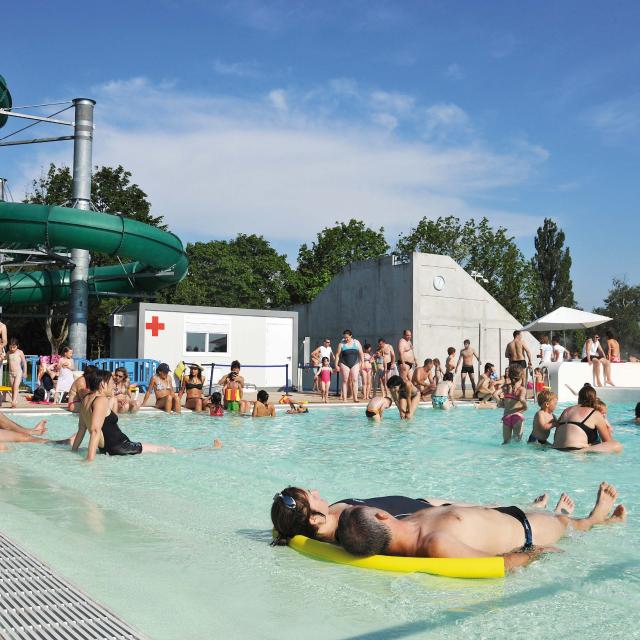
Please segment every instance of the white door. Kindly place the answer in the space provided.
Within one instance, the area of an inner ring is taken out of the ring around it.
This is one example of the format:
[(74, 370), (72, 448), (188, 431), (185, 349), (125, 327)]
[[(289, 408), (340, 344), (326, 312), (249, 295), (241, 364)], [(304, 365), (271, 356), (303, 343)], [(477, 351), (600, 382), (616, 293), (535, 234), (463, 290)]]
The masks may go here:
[[(266, 338), (265, 361), (265, 365), (289, 365), (288, 379), (287, 381), (289, 385), (293, 375), (291, 370), (292, 362), (293, 320), (289, 318), (272, 318), (266, 320)], [(285, 373), (286, 369), (284, 367), (274, 368), (268, 367), (265, 372), (265, 386), (270, 387), (282, 387), (285, 383)]]

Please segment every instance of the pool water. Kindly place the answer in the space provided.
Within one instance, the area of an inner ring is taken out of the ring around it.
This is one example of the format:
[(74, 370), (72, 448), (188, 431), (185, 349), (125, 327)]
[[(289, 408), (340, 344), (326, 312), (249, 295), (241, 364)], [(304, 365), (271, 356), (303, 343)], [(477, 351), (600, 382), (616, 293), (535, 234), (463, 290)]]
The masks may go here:
[[(311, 409), (309, 414), (257, 420), (226, 416), (220, 419), (190, 414), (180, 417), (150, 414), (120, 418), (123, 430), (134, 440), (173, 444), (184, 449), (173, 455), (147, 455), (125, 459), (100, 456), (90, 465), (63, 448), (23, 445), (0, 455), (0, 529), (153, 639), (264, 638), (380, 639), (385, 638), (525, 638), (578, 637), (585, 639), (631, 637), (640, 625), (640, 485), (640, 428), (632, 424), (632, 405), (611, 406), (609, 417), (626, 449), (620, 456), (603, 456), (562, 453), (520, 443), (501, 446), (500, 412), (461, 407), (447, 413), (420, 408), (413, 423), (401, 422), (391, 410), (379, 426), (364, 419), (364, 409)], [(576, 514), (586, 514), (592, 506), (601, 479), (615, 484), (630, 513), (628, 523), (572, 535), (558, 543), (564, 552), (547, 556), (504, 580), (456, 580), (420, 574), (404, 575), (356, 569), (311, 560), (287, 548), (271, 548), (269, 510), (274, 493), (289, 484), (319, 489), (328, 499), (400, 494), (524, 506), (541, 491), (549, 491), (551, 508), (563, 489), (577, 500)], [(73, 416), (50, 416), (51, 437), (70, 435), (76, 426)], [(210, 449), (214, 436), (224, 440), (222, 450)]]

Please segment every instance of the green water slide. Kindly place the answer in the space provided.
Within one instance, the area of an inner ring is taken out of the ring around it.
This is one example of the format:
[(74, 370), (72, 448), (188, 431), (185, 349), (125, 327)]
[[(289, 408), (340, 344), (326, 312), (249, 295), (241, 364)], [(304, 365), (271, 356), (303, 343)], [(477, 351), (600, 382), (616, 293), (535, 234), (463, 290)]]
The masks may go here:
[(178, 283), (187, 274), (188, 260), (180, 239), (173, 234), (125, 217), (106, 213), (90, 212), (65, 207), (16, 203), (0, 202), (0, 250), (31, 250), (44, 252), (61, 259), (63, 268), (39, 271), (0, 272), (0, 305), (49, 303), (66, 301), (70, 294), (70, 276), (73, 264), (64, 265), (64, 254), (75, 248), (104, 253), (134, 261), (115, 265), (91, 268), (89, 272), (89, 295), (101, 296), (153, 293), (162, 288)]

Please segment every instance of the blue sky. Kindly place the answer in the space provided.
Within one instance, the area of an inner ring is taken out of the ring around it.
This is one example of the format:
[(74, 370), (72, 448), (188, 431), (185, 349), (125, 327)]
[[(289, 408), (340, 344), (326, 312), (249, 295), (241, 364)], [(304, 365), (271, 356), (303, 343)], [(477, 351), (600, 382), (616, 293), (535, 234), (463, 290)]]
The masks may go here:
[[(24, 1), (3, 14), (3, 54), (0, 72), (7, 78), (17, 106), (82, 96), (97, 99), (94, 162), (125, 165), (149, 195), (154, 208), (185, 241), (231, 237), (239, 232), (263, 234), (294, 262), (299, 242), (312, 240), (323, 226), (354, 217), (385, 228), (390, 244), (423, 215), (486, 216), (510, 230), (527, 256), (533, 253), (533, 235), (545, 216), (555, 219), (565, 231), (574, 261), (573, 276), (578, 302), (588, 309), (600, 304), (614, 276), (639, 281), (637, 251), (640, 228), (636, 175), (640, 153), (639, 4), (632, 2), (294, 2), (207, 2), (203, 0), (105, 3)], [(0, 149), (0, 171), (18, 198), (48, 162), (71, 162), (71, 143)], [(54, 133), (39, 125), (32, 133)]]

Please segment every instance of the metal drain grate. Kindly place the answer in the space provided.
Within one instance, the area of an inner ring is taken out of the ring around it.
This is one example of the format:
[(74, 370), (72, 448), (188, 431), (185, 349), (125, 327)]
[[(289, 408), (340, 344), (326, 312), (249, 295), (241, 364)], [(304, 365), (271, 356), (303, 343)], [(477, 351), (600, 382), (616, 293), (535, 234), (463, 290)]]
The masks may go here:
[(142, 636), (113, 614), (57, 575), (49, 568), (0, 532), (0, 638), (7, 640), (143, 640)]

